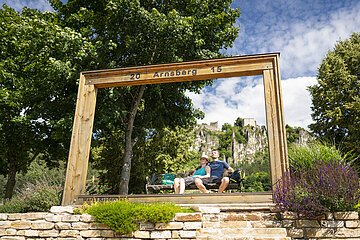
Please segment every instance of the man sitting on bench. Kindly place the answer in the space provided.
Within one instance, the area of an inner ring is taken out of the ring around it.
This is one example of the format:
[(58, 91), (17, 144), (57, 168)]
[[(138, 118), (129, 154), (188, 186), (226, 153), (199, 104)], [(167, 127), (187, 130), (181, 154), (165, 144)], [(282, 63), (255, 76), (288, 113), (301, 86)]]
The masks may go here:
[(220, 183), (219, 187), (218, 192), (221, 193), (228, 187), (229, 183), (229, 177), (223, 177), (224, 168), (225, 169), (232, 171), (234, 170), (229, 166), (229, 164), (228, 163), (224, 161), (219, 159), (220, 154), (218, 150), (212, 150), (212, 152), (211, 156), (213, 160), (213, 161), (208, 163), (208, 165), (211, 169), (210, 178), (202, 178), (204, 179), (197, 178), (195, 179), (195, 183), (199, 190), (203, 193), (209, 193), (210, 191), (206, 189), (205, 185), (209, 183)]

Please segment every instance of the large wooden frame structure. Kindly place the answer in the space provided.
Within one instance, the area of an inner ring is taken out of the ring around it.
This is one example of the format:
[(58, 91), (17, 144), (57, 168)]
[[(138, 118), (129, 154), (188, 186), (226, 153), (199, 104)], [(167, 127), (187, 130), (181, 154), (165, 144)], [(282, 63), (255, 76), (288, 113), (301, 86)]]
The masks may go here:
[(196, 61), (177, 63), (124, 68), (81, 72), (80, 78), (77, 101), (67, 168), (66, 179), (63, 194), (62, 205), (68, 205), (73, 204), (78, 196), (84, 193), (85, 189), (86, 179), (95, 111), (97, 89), (121, 86), (128, 86), (191, 81), (242, 76), (246, 76), (263, 75), (266, 116), (269, 146), (269, 152), (272, 183), (275, 183), (284, 173), (288, 168), (287, 149), (280, 79), (279, 60), (279, 53), (264, 54), (241, 56), (218, 59)]

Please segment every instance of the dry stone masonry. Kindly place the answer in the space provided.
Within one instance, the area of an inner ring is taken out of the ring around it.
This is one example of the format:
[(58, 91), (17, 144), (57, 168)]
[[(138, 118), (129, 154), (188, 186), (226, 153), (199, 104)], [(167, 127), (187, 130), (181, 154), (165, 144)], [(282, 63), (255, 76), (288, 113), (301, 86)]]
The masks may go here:
[(265, 240), (318, 239), (360, 239), (360, 221), (358, 212), (347, 212), (329, 213), (317, 219), (302, 219), (296, 214), (291, 212), (279, 213), (267, 211), (238, 211), (223, 212), (217, 207), (199, 207), (197, 213), (178, 213), (170, 223), (145, 223), (140, 225), (140, 230), (125, 236), (118, 235), (104, 224), (96, 223), (93, 217), (87, 214), (79, 215), (73, 213), (73, 207), (63, 207), (55, 206), (47, 213), (26, 213), (0, 214), (0, 240), (31, 240), (35, 239), (42, 240), (58, 239), (63, 240), (80, 240), (84, 239), (93, 240), (110, 240), (121, 239), (125, 240), (156, 239), (184, 239), (215, 240), (219, 239), (238, 240), (254, 240), (261, 239)]

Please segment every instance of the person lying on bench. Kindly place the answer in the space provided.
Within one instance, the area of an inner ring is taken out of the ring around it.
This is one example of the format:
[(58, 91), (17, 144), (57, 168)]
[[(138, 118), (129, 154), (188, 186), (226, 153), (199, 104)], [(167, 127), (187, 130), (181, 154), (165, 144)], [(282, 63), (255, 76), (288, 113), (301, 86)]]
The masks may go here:
[(206, 189), (205, 185), (209, 183), (219, 183), (220, 185), (218, 191), (220, 193), (221, 193), (228, 187), (229, 183), (229, 177), (223, 177), (224, 168), (225, 169), (229, 169), (227, 170), (233, 171), (233, 170), (229, 165), (228, 163), (222, 160), (219, 160), (219, 156), (220, 154), (218, 150), (212, 150), (212, 152), (211, 156), (213, 160), (214, 161), (207, 163), (211, 170), (210, 177), (211, 178), (202, 178), (204, 179), (197, 178), (195, 179), (195, 183), (199, 190), (203, 193), (207, 193), (211, 192)]
[(183, 194), (185, 190), (185, 186), (188, 186), (194, 183), (196, 178), (197, 179), (208, 179), (210, 176), (210, 167), (208, 166), (209, 158), (207, 155), (202, 155), (200, 161), (199, 165), (195, 170), (192, 176), (191, 176), (184, 178), (175, 178), (174, 181), (174, 189), (176, 194)]

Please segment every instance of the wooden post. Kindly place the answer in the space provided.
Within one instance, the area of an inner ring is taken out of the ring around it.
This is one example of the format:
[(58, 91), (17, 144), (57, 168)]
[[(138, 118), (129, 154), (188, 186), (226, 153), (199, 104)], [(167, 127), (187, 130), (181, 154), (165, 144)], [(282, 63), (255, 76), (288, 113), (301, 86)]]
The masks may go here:
[(96, 100), (96, 95), (97, 91), (94, 85), (85, 85), (85, 75), (80, 74), (79, 86), (73, 127), (72, 136), (68, 160), (67, 167), (67, 172), (62, 201), (62, 205), (69, 205), (74, 204), (77, 196), (85, 192), (86, 179), (92, 134), (93, 123), (94, 119)]
[(288, 168), (287, 150), (287, 146), (285, 128), (283, 112), (283, 105), (281, 96), (280, 77), (279, 72), (278, 57), (273, 62), (273, 67), (263, 71), (264, 90), (266, 111), (267, 124), (269, 147), (269, 151), (271, 171), (271, 178), (273, 186), (283, 175)]

